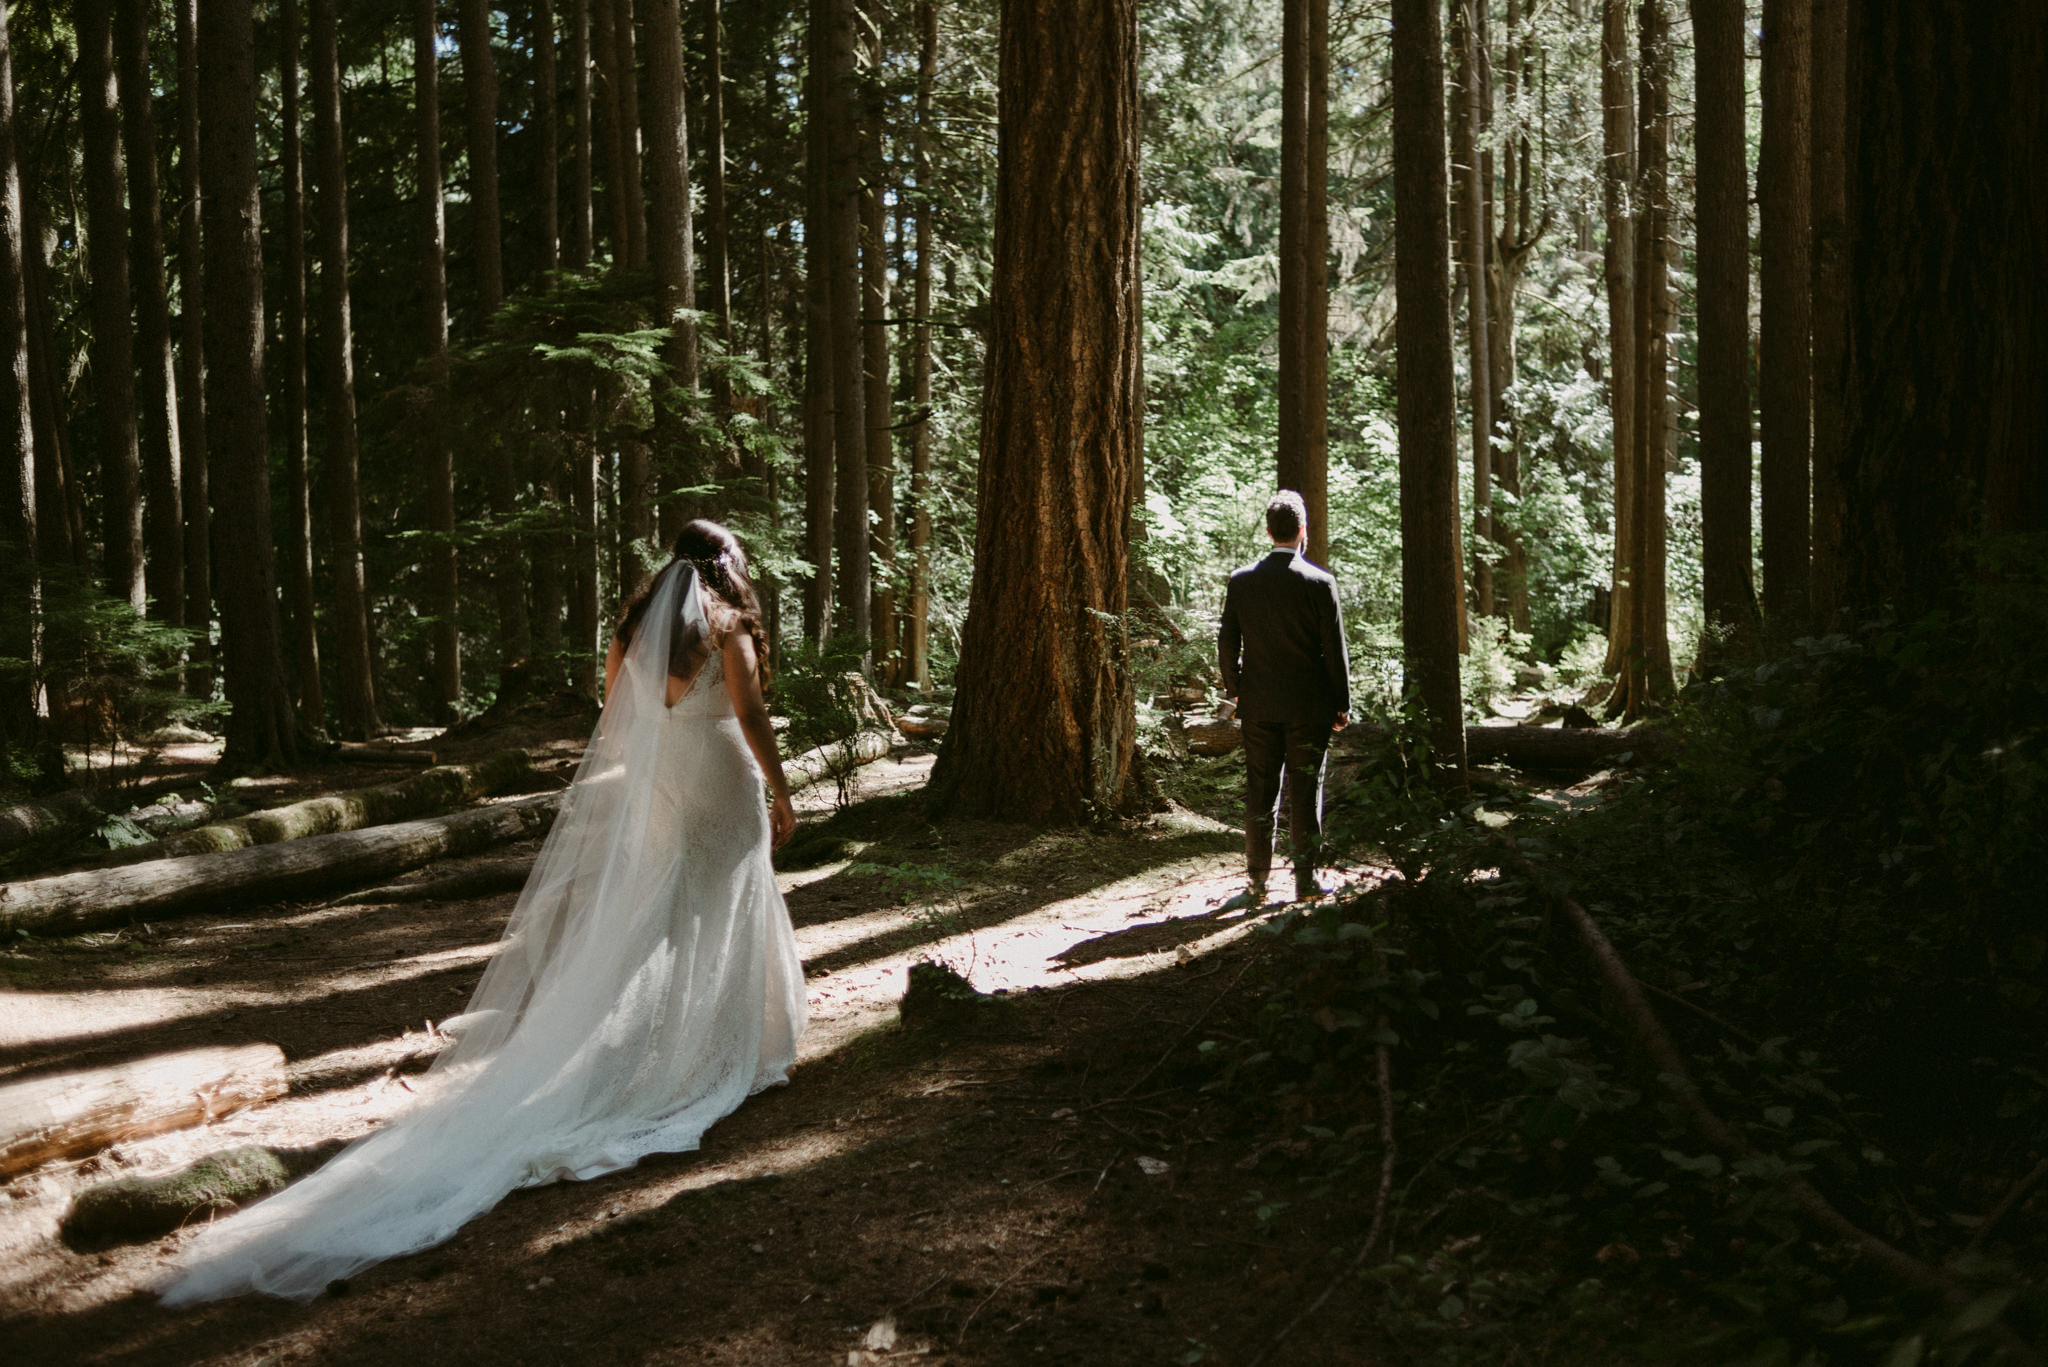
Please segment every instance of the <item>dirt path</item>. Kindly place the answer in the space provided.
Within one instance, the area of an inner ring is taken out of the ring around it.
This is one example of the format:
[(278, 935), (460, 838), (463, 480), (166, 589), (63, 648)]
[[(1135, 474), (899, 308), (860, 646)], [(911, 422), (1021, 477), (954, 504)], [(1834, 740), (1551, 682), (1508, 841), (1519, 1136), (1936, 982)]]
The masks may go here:
[[(1201, 1096), (1196, 1029), (1244, 1032), (1257, 1000), (1228, 988), (1254, 967), (1256, 918), (1218, 909), (1241, 885), (1236, 831), (1185, 811), (1123, 832), (1035, 834), (1017, 827), (926, 822), (916, 792), (931, 761), (895, 758), (863, 771), (857, 804), (834, 815), (816, 791), (797, 848), (821, 862), (781, 876), (807, 965), (813, 1016), (792, 1086), (757, 1098), (712, 1132), (700, 1153), (658, 1158), (611, 1179), (516, 1194), (441, 1250), (376, 1268), (308, 1307), (248, 1299), (173, 1316), (143, 1291), (185, 1237), (74, 1251), (56, 1238), (56, 1222), (74, 1189), (122, 1172), (160, 1170), (239, 1142), (297, 1145), (360, 1134), (411, 1101), (408, 1080), (439, 1046), (427, 1023), (458, 1012), (491, 949), (513, 894), (447, 904), (289, 906), (11, 950), (0, 966), (0, 1075), (145, 1055), (194, 1044), (275, 1040), (290, 1060), (291, 1096), (200, 1130), (122, 1146), (85, 1164), (53, 1165), (0, 1190), (0, 1333), (43, 1361), (101, 1363), (464, 1362), (1239, 1362), (1321, 1286), (1320, 1261), (1343, 1220), (1277, 1238), (1246, 1201), (1260, 1179)], [(907, 966), (926, 957), (950, 963), (991, 998), (950, 1023), (908, 1028), (896, 1022)], [(1288, 1361), (1356, 1361), (1353, 1327), (1336, 1311), (1288, 1345)]]

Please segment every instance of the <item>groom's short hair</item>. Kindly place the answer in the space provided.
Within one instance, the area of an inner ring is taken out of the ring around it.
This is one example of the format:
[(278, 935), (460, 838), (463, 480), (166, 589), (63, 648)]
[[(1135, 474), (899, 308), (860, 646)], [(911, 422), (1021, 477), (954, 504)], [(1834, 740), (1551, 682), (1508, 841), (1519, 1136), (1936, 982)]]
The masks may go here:
[(1300, 535), (1307, 520), (1307, 512), (1304, 499), (1294, 490), (1280, 490), (1270, 501), (1266, 510), (1265, 521), (1270, 538), (1277, 542), (1290, 542)]

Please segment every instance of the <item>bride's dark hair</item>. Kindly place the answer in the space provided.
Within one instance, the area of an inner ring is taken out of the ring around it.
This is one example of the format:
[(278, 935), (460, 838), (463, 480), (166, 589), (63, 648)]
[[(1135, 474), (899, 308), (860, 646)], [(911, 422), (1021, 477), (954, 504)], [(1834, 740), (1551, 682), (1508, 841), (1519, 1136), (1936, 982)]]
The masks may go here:
[(706, 610), (713, 632), (708, 640), (677, 630), (671, 652), (670, 674), (691, 679), (709, 656), (737, 626), (746, 629), (754, 640), (763, 690), (769, 684), (769, 659), (762, 610), (748, 571), (746, 552), (732, 532), (718, 522), (699, 518), (687, 523), (676, 536), (671, 563), (651, 577), (626, 604), (614, 634), (621, 647), (629, 645), (663, 576), (687, 562), (694, 566), (707, 593)]

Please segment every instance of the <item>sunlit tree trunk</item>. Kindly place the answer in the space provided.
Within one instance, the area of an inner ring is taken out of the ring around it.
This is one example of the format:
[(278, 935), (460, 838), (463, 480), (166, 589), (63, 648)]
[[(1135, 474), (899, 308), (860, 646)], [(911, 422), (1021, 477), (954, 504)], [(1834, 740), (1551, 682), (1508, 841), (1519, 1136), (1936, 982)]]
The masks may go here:
[(1392, 77), (1396, 254), (1396, 396), (1400, 475), (1404, 688), (1424, 709), (1436, 765), (1460, 776), (1465, 767), (1458, 622), (1462, 577), (1458, 551), (1458, 452), (1449, 291), (1450, 265), (1442, 22), (1437, 0), (1393, 0)]
[(1668, 643), (1666, 571), (1666, 476), (1669, 448), (1668, 335), (1670, 331), (1668, 146), (1669, 42), (1664, 0), (1642, 0), (1639, 10), (1637, 235), (1635, 337), (1637, 383), (1633, 448), (1634, 546), (1630, 559), (1635, 572), (1630, 636), (1635, 646), (1625, 664), (1621, 704), (1631, 716), (1670, 694), (1674, 689)]
[(212, 676), (206, 665), (214, 655), (209, 633), (213, 619), (210, 490), (201, 299), (204, 295), (197, 21), (197, 0), (171, 0), (177, 52), (180, 191), (178, 270), (180, 307), (179, 330), (179, 409), (186, 604), (183, 622), (196, 632), (187, 671), (187, 689), (198, 696), (211, 696)]
[(1813, 0), (1811, 78), (1812, 312), (1812, 528), (1810, 589), (1815, 623), (1830, 628), (1842, 603), (1843, 469), (1846, 459), (1845, 371), (1850, 284), (1847, 272), (1846, 132), (1848, 0)]
[(1458, 216), (1457, 231), (1466, 286), (1469, 394), (1471, 403), (1472, 553), (1473, 603), (1478, 616), (1491, 617), (1494, 613), (1491, 496), (1492, 452), (1491, 348), (1488, 331), (1488, 182), (1478, 145), (1481, 120), (1480, 41), (1472, 11), (1473, 0), (1452, 0), (1450, 43), (1458, 62), (1452, 86), (1452, 155), (1457, 179), (1452, 193)]
[(298, 755), (298, 730), (285, 684), (274, 567), (264, 377), (263, 275), (253, 16), (250, 0), (207, 0), (198, 15), (197, 40), (206, 57), (200, 83), (204, 205), (207, 406), (214, 478), (212, 488), (223, 574), (221, 592), (223, 683), (230, 709), (224, 758), (228, 764), (289, 765)]
[(1283, 6), (1282, 163), (1280, 282), (1278, 485), (1300, 492), (1308, 509), (1311, 561), (1328, 562), (1327, 469), (1327, 363), (1328, 237), (1327, 172), (1328, 0), (1287, 0)]
[(1758, 174), (1761, 312), (1758, 359), (1761, 454), (1762, 605), (1766, 626), (1777, 635), (1804, 630), (1810, 609), (1809, 427), (1811, 398), (1811, 258), (1810, 83), (1812, 0), (1764, 0), (1762, 48), (1762, 137)]
[(1710, 628), (1702, 650), (1711, 657), (1721, 636), (1741, 642), (1754, 631), (1756, 608), (1752, 579), (1751, 464), (1752, 432), (1748, 368), (1749, 276), (1749, 199), (1746, 166), (1744, 0), (1692, 0), (1696, 101), (1695, 156), (1696, 172), (1699, 428), (1704, 613)]
[(109, 593), (143, 612), (146, 603), (145, 558), (128, 251), (129, 221), (113, 51), (112, 22), (107, 0), (79, 0), (76, 11), (90, 274), (92, 391), (99, 453), (104, 581)]
[(281, 329), (284, 352), (284, 460), (287, 491), (287, 526), (280, 578), (301, 724), (317, 731), (325, 722), (316, 615), (309, 473), (307, 391), (306, 236), (301, 127), (298, 6), (295, 0), (281, 0), (279, 11), (281, 111), (281, 161), (284, 263)]
[[(1490, 232), (1488, 272), (1489, 391), (1494, 419), (1493, 475), (1496, 486), (1518, 504), (1521, 493), (1521, 428), (1508, 398), (1518, 382), (1516, 301), (1526, 261), (1549, 228), (1550, 210), (1537, 222), (1532, 182), (1536, 173), (1527, 122), (1519, 118), (1513, 137), (1509, 141), (1500, 185), (1498, 225)], [(1516, 521), (1499, 517), (1497, 502), (1492, 516), (1492, 534), (1503, 555), (1495, 580), (1496, 606), (1516, 631), (1530, 631), (1527, 546)], [(1535, 87), (1533, 43), (1523, 25), (1524, 15), (1516, 0), (1508, 0), (1501, 86), (1506, 108), (1516, 111), (1520, 93)], [(1491, 59), (1482, 45), (1482, 108), (1491, 108)], [(1547, 103), (1537, 112), (1538, 125), (1547, 120)]]
[(1132, 494), (1142, 458), (1143, 405), (1139, 169), (1140, 146), (1137, 0), (1005, 0), (1001, 6), (994, 256), (974, 568), (952, 723), (930, 784), (935, 798), (955, 813), (1027, 821), (1082, 821), (1136, 808), (1147, 797), (1137, 767), (1134, 696), (1125, 629)]
[(1634, 446), (1637, 420), (1635, 240), (1635, 209), (1631, 199), (1635, 174), (1633, 65), (1628, 40), (1628, 0), (1602, 0), (1603, 211), (1606, 227), (1603, 267), (1608, 307), (1609, 377), (1614, 479), (1614, 547), (1608, 652), (1605, 671), (1610, 678), (1622, 675), (1633, 648), (1634, 595), (1641, 568), (1632, 560), (1637, 538)]
[(825, 93), (830, 153), (828, 160), (830, 344), (832, 349), (834, 451), (837, 464), (834, 541), (837, 552), (837, 631), (867, 642), (871, 640), (866, 374), (863, 356), (861, 244), (862, 150), (857, 54), (858, 11), (854, 0), (828, 0), (830, 21)]
[(135, 363), (141, 464), (145, 494), (146, 585), (155, 618), (170, 624), (182, 624), (185, 612), (182, 481), (175, 366), (166, 293), (165, 259), (150, 53), (152, 6), (141, 0), (116, 0), (114, 33), (127, 157), (136, 331)]
[(895, 613), (895, 463), (888, 313), (890, 300), (885, 217), (886, 184), (883, 157), (883, 101), (878, 79), (883, 59), (882, 25), (885, 16), (879, 0), (863, 0), (862, 29), (868, 69), (874, 74), (862, 103), (861, 149), (865, 183), (859, 195), (862, 236), (862, 290), (864, 395), (868, 546), (873, 574), (869, 604), (876, 670), (892, 684), (901, 680), (900, 644)]
[(830, 190), (832, 146), (829, 75), (833, 20), (832, 0), (809, 0), (805, 92), (805, 169), (804, 396), (805, 552), (812, 569), (804, 587), (804, 633), (809, 640), (820, 643), (833, 633), (834, 573), (833, 566), (836, 465), (834, 446), (834, 357), (831, 337), (830, 252), (832, 201)]
[[(36, 601), (39, 588), (35, 442), (30, 381), (26, 280), (27, 246), (17, 153), (16, 118), (7, 4), (0, 3), (0, 654), (28, 662), (36, 656)], [(0, 692), (0, 760), (33, 746), (37, 726), (32, 685), (25, 671)]]
[(910, 606), (907, 628), (907, 673), (910, 682), (922, 692), (930, 689), (929, 636), (931, 577), (931, 483), (932, 332), (931, 327), (932, 281), (931, 256), (937, 245), (933, 231), (932, 164), (929, 130), (937, 63), (938, 13), (935, 0), (919, 0), (918, 19), (920, 39), (914, 155), (917, 191), (916, 212), (911, 451)]
[(352, 320), (349, 283), (346, 153), (342, 122), (336, 0), (310, 0), (311, 83), (315, 107), (318, 208), (317, 238), (321, 262), (321, 290), (326, 496), (330, 539), (330, 568), (335, 597), (331, 615), (337, 638), (336, 670), (340, 696), (340, 726), (344, 737), (363, 740), (380, 729), (374, 682), (374, 647), (370, 630), (362, 546)]
[[(446, 231), (440, 148), (438, 59), (439, 27), (436, 0), (412, 0), (415, 93), (415, 152), (419, 193), (419, 242), (424, 328), (422, 338), (430, 378), (437, 383), (446, 382), (449, 335), (446, 266)], [(455, 520), (453, 451), (447, 440), (432, 436), (423, 468), (429, 540), (425, 551), (432, 641), (432, 697), (439, 721), (446, 725), (458, 720), (462, 684), (458, 596), (458, 560), (453, 538)]]

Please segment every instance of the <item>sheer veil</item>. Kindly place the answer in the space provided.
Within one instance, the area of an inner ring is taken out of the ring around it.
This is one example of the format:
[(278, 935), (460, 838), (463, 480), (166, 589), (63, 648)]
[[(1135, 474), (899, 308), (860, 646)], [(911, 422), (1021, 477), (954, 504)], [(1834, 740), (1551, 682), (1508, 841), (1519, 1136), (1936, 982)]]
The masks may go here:
[[(430, 1069), (415, 1107), (353, 1144), (311, 1177), (202, 1231), (163, 1288), (167, 1304), (182, 1304), (252, 1290), (305, 1300), (370, 1263), (439, 1244), (516, 1187), (625, 1168), (647, 1153), (695, 1148), (702, 1130), (760, 1087), (784, 1080), (804, 1012), (800, 969), (774, 929), (781, 905), (769, 866), (758, 775), (718, 694), (720, 669), (696, 569), (678, 560), (661, 573), (583, 759), (485, 975), (463, 1014), (446, 1025), (455, 1038)], [(672, 723), (667, 696), (671, 669), (695, 662), (694, 677)]]

